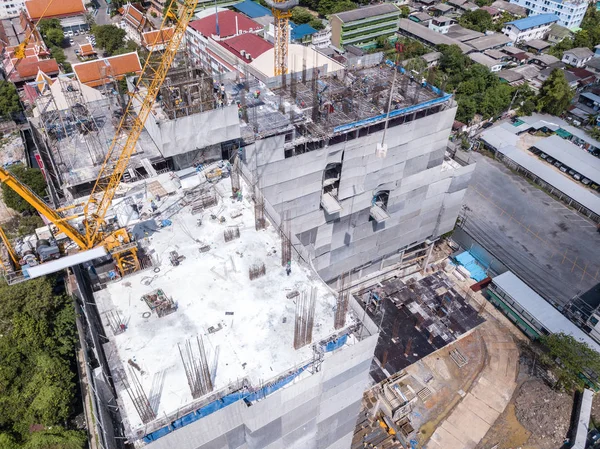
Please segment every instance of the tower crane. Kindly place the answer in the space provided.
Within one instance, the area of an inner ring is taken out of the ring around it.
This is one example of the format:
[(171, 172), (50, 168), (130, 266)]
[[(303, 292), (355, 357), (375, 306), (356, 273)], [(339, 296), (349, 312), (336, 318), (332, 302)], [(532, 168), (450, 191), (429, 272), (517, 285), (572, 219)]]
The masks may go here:
[(275, 37), (274, 52), (274, 72), (275, 76), (283, 75), (287, 75), (288, 71), (287, 65), (288, 61), (289, 42), (290, 38), (289, 33), (289, 20), (292, 16), (291, 9), (299, 5), (299, 0), (266, 0), (266, 3), (271, 7), (274, 18)]
[[(164, 16), (160, 29), (172, 28), (173, 32), (157, 62), (153, 63), (152, 51), (149, 55), (130, 95), (130, 99), (115, 133), (88, 200), (83, 205), (83, 215), (64, 216), (65, 211), (82, 205), (69, 206), (61, 209), (55, 209), (46, 204), (43, 200), (5, 168), (0, 168), (0, 182), (5, 183), (52, 223), (82, 250), (87, 250), (101, 246), (112, 256), (121, 275), (140, 269), (136, 243), (132, 241), (126, 228), (115, 228), (107, 223), (106, 216), (129, 161), (134, 151), (142, 130), (155, 102), (162, 84), (182, 42), (187, 26), (194, 13), (198, 0), (171, 0), (171, 5)], [(70, 223), (75, 218), (83, 218), (81, 227)], [(6, 244), (12, 256), (10, 245)], [(157, 33), (157, 38), (163, 33)], [(26, 46), (27, 42), (20, 44)]]

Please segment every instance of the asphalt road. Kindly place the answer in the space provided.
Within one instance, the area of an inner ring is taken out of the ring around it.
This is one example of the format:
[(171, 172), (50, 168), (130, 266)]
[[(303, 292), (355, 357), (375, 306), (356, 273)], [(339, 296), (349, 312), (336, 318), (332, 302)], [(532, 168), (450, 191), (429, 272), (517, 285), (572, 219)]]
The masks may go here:
[(600, 235), (596, 230), (596, 225), (567, 207), (507, 168), (501, 163), (479, 154), (472, 154), (478, 163), (465, 198), (466, 216), (463, 228), (485, 248), (548, 300), (557, 304), (565, 304), (571, 298), (600, 282)]
[(108, 6), (105, 0), (96, 0), (100, 8), (96, 10), (96, 13), (94, 18), (97, 25), (103, 25), (111, 23), (110, 17), (108, 13)]

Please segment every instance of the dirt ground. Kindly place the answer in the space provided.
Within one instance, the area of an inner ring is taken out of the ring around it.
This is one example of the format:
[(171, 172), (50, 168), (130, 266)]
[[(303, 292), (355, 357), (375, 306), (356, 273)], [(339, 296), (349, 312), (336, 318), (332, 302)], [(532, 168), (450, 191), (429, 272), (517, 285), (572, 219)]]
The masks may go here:
[[(569, 427), (573, 404), (573, 397), (553, 390), (540, 379), (531, 376), (527, 373), (528, 367), (522, 363), (520, 367), (519, 379), (520, 384), (507, 408), (478, 445), (475, 449), (488, 449), (497, 445), (497, 449), (557, 449), (564, 443)], [(597, 401), (596, 409), (600, 418), (600, 401)]]

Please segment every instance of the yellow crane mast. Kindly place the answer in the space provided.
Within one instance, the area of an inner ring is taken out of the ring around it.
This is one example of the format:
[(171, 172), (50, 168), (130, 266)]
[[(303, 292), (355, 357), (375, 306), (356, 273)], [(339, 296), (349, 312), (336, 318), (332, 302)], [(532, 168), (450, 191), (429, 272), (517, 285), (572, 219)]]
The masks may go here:
[(274, 49), (274, 76), (287, 75), (288, 71), (288, 56), (290, 35), (289, 34), (289, 20), (292, 16), (291, 9), (299, 4), (299, 0), (266, 0), (266, 3), (271, 7), (274, 17), (275, 38)]
[[(137, 245), (131, 241), (126, 228), (112, 229), (107, 226), (105, 218), (129, 161), (134, 152), (141, 132), (155, 102), (162, 84), (182, 42), (187, 26), (194, 13), (198, 0), (172, 0), (171, 5), (164, 17), (160, 30), (173, 29), (172, 38), (166, 43), (157, 64), (150, 53), (135, 86), (100, 171), (91, 194), (87, 202), (83, 204), (83, 233), (68, 222), (77, 216), (66, 217), (61, 215), (65, 208), (58, 211), (50, 207), (30, 189), (23, 184), (6, 169), (0, 167), (0, 182), (5, 183), (52, 223), (83, 250), (91, 249), (102, 245), (111, 253), (122, 275), (139, 269), (139, 262), (137, 256)], [(157, 38), (163, 33), (157, 33)]]

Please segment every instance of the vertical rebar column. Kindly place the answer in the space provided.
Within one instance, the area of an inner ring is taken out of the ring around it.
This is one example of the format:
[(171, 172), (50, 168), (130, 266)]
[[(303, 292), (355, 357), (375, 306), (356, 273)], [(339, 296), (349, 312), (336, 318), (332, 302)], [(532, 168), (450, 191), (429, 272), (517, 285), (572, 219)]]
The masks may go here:
[(197, 337), (196, 342), (197, 350), (195, 350), (190, 340), (186, 340), (183, 351), (179, 344), (178, 347), (192, 396), (195, 399), (204, 395), (212, 391), (213, 387), (204, 347), (203, 342), (201, 337)]
[(311, 291), (310, 300), (308, 305), (306, 327), (305, 336), (305, 340), (304, 344), (306, 345), (312, 343), (312, 336), (314, 324), (314, 318), (316, 303), (317, 291), (317, 287), (312, 287)]
[(346, 279), (346, 273), (343, 273), (341, 277), (341, 283), (336, 302), (336, 308), (335, 312), (334, 325), (335, 329), (339, 329), (343, 327), (345, 323), (347, 311), (348, 306), (349, 294), (346, 289), (345, 283)]
[(255, 230), (260, 230), (264, 229), (265, 225), (264, 210), (264, 200), (260, 190), (256, 185), (255, 190)]
[(143, 423), (147, 423), (156, 418), (156, 414), (152, 408), (149, 400), (143, 389), (140, 381), (133, 369), (129, 368), (130, 373), (133, 385), (133, 387), (128, 383), (126, 374), (123, 379), (123, 383), (128, 395), (130, 398)]
[(294, 335), (294, 348), (297, 349), (303, 347), (312, 342), (312, 335), (314, 324), (314, 316), (316, 303), (317, 289), (313, 287), (310, 294), (310, 299), (307, 299), (307, 295), (305, 291), (298, 297), (296, 304)]
[(282, 252), (281, 250), (282, 257), (281, 262), (282, 266), (286, 266), (289, 262), (290, 264), (292, 259), (291, 248), (291, 238), (289, 214), (287, 211), (282, 213), (282, 217), (280, 229), (280, 233), (282, 245)]

